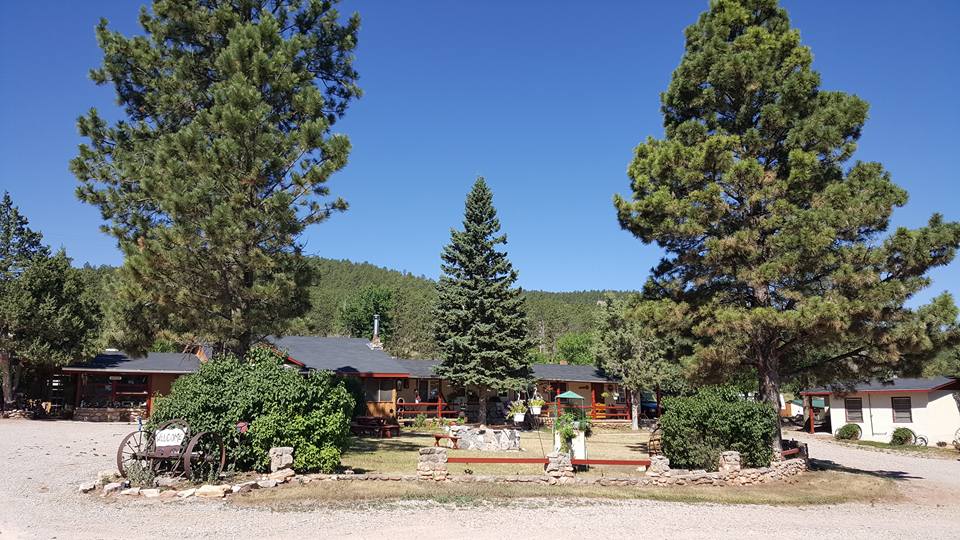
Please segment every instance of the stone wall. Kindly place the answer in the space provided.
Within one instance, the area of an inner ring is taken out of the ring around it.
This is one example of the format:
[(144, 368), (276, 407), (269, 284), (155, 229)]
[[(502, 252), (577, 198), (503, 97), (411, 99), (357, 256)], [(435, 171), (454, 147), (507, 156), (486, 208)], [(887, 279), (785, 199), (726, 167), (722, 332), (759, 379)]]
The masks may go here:
[(464, 482), (516, 482), (550, 484), (576, 484), (580, 485), (595, 484), (609, 486), (663, 486), (708, 485), (716, 486), (761, 484), (776, 481), (788, 481), (793, 477), (806, 471), (808, 466), (806, 457), (776, 461), (764, 468), (742, 469), (740, 453), (733, 451), (721, 453), (717, 472), (676, 470), (670, 468), (669, 459), (664, 456), (653, 456), (649, 467), (643, 476), (576, 477), (569, 455), (555, 452), (548, 454), (543, 475), (485, 476), (464, 475), (454, 476), (449, 474), (447, 466), (447, 449), (440, 447), (420, 448), (416, 479), (420, 480)]
[(455, 425), (447, 428), (447, 433), (458, 438), (458, 448), (465, 450), (496, 451), (520, 451), (520, 437), (518, 429), (493, 429), (482, 425), (477, 427)]
[(146, 417), (146, 410), (142, 408), (75, 408), (73, 419), (78, 421), (99, 422), (135, 422), (140, 418)]

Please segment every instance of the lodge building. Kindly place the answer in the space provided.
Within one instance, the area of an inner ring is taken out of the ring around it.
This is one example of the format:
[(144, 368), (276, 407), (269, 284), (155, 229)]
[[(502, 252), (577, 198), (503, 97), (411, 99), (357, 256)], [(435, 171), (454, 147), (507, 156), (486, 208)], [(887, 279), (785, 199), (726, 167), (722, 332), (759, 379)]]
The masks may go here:
[[(461, 388), (437, 376), (434, 369), (438, 362), (433, 360), (396, 359), (364, 338), (289, 336), (270, 340), (280, 350), (285, 351), (291, 368), (303, 370), (325, 370), (361, 381), (368, 415), (408, 421), (418, 416), (452, 418), (463, 416), (471, 420), (477, 417), (479, 400), (475, 391)], [(141, 357), (134, 357), (115, 350), (107, 351), (88, 361), (63, 367), (57, 383), (61, 389), (54, 407), (70, 412), (75, 419), (93, 421), (125, 421), (150, 415), (155, 397), (168, 393), (174, 380), (180, 376), (196, 371), (207, 356), (202, 348), (193, 353), (149, 353)], [(548, 403), (542, 410), (543, 415), (555, 414), (555, 397), (570, 389), (585, 398), (580, 406), (596, 421), (630, 421), (630, 403), (617, 382), (591, 366), (552, 364), (533, 364), (535, 387), (487, 394), (487, 419), (492, 423), (505, 418), (507, 403), (519, 398), (541, 397)]]

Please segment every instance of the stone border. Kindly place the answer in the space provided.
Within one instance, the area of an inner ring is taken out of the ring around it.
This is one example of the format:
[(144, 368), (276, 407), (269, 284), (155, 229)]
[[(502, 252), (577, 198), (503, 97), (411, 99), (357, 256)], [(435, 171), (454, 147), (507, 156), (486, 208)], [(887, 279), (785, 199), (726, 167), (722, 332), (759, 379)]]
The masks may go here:
[(717, 472), (672, 470), (669, 465), (669, 459), (663, 456), (652, 456), (650, 466), (643, 476), (621, 476), (577, 477), (569, 455), (555, 452), (548, 454), (543, 475), (449, 475), (447, 449), (442, 447), (426, 447), (419, 450), (417, 474), (355, 474), (349, 472), (342, 474), (298, 474), (288, 468), (283, 468), (257, 479), (234, 484), (206, 485), (184, 489), (165, 489), (163, 483), (155, 488), (130, 487), (129, 482), (120, 480), (113, 471), (100, 471), (97, 482), (79, 485), (80, 493), (94, 492), (99, 488), (102, 497), (112, 496), (154, 498), (162, 499), (221, 498), (233, 494), (245, 493), (255, 489), (271, 489), (287, 483), (303, 485), (316, 481), (352, 481), (487, 483), (513, 483), (555, 485), (644, 486), (662, 487), (692, 485), (727, 486), (742, 486), (789, 480), (809, 469), (807, 457), (776, 461), (768, 467), (741, 469), (741, 455), (733, 450), (721, 454)]

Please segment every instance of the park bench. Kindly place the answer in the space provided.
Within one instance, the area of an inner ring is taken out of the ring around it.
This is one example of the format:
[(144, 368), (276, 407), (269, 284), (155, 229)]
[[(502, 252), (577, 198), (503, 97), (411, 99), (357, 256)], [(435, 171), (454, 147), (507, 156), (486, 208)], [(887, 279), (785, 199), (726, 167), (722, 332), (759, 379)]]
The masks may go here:
[(391, 438), (394, 436), (399, 436), (400, 426), (396, 424), (390, 424), (386, 423), (385, 419), (378, 417), (357, 417), (351, 424), (351, 432), (356, 435), (369, 435), (381, 438)]
[(459, 449), (458, 443), (459, 437), (449, 435), (445, 434), (436, 433), (434, 434), (435, 442), (434, 446), (440, 446), (440, 441), (444, 439), (450, 440), (452, 444), (452, 449)]

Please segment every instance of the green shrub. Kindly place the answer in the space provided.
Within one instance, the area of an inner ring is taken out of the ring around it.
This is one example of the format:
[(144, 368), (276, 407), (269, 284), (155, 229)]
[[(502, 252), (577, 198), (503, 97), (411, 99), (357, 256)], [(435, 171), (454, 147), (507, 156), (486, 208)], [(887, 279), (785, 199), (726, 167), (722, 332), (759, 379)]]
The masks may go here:
[(419, 413), (414, 419), (412, 423), (412, 427), (422, 429), (426, 427), (428, 422), (426, 415)]
[[(238, 470), (266, 470), (269, 465), (269, 448), (279, 446), (294, 447), (294, 468), (300, 472), (315, 471), (330, 472), (339, 464), (340, 452), (348, 442), (350, 418), (355, 405), (354, 399), (342, 381), (329, 372), (312, 372), (302, 376), (297, 370), (284, 367), (281, 355), (267, 348), (258, 347), (251, 350), (244, 361), (228, 355), (203, 363), (197, 372), (176, 379), (168, 396), (157, 398), (147, 430), (168, 419), (181, 418), (188, 420), (193, 433), (212, 431), (223, 437), (228, 450), (228, 458)], [(249, 422), (249, 430), (241, 436), (235, 425), (240, 422)]]
[(846, 424), (836, 431), (835, 438), (839, 440), (858, 440), (861, 435), (861, 428), (856, 424)]
[(890, 443), (891, 445), (900, 446), (909, 444), (913, 444), (915, 438), (914, 434), (910, 429), (902, 427), (894, 429)]
[(724, 451), (733, 450), (740, 452), (744, 467), (764, 467), (770, 464), (772, 456), (772, 446), (777, 417), (777, 413), (767, 404), (744, 399), (738, 391), (731, 387), (705, 387), (692, 396), (664, 398), (663, 403), (665, 411), (659, 420), (663, 435), (662, 442), (664, 454), (671, 459), (671, 467), (695, 469), (716, 470), (720, 454)]

